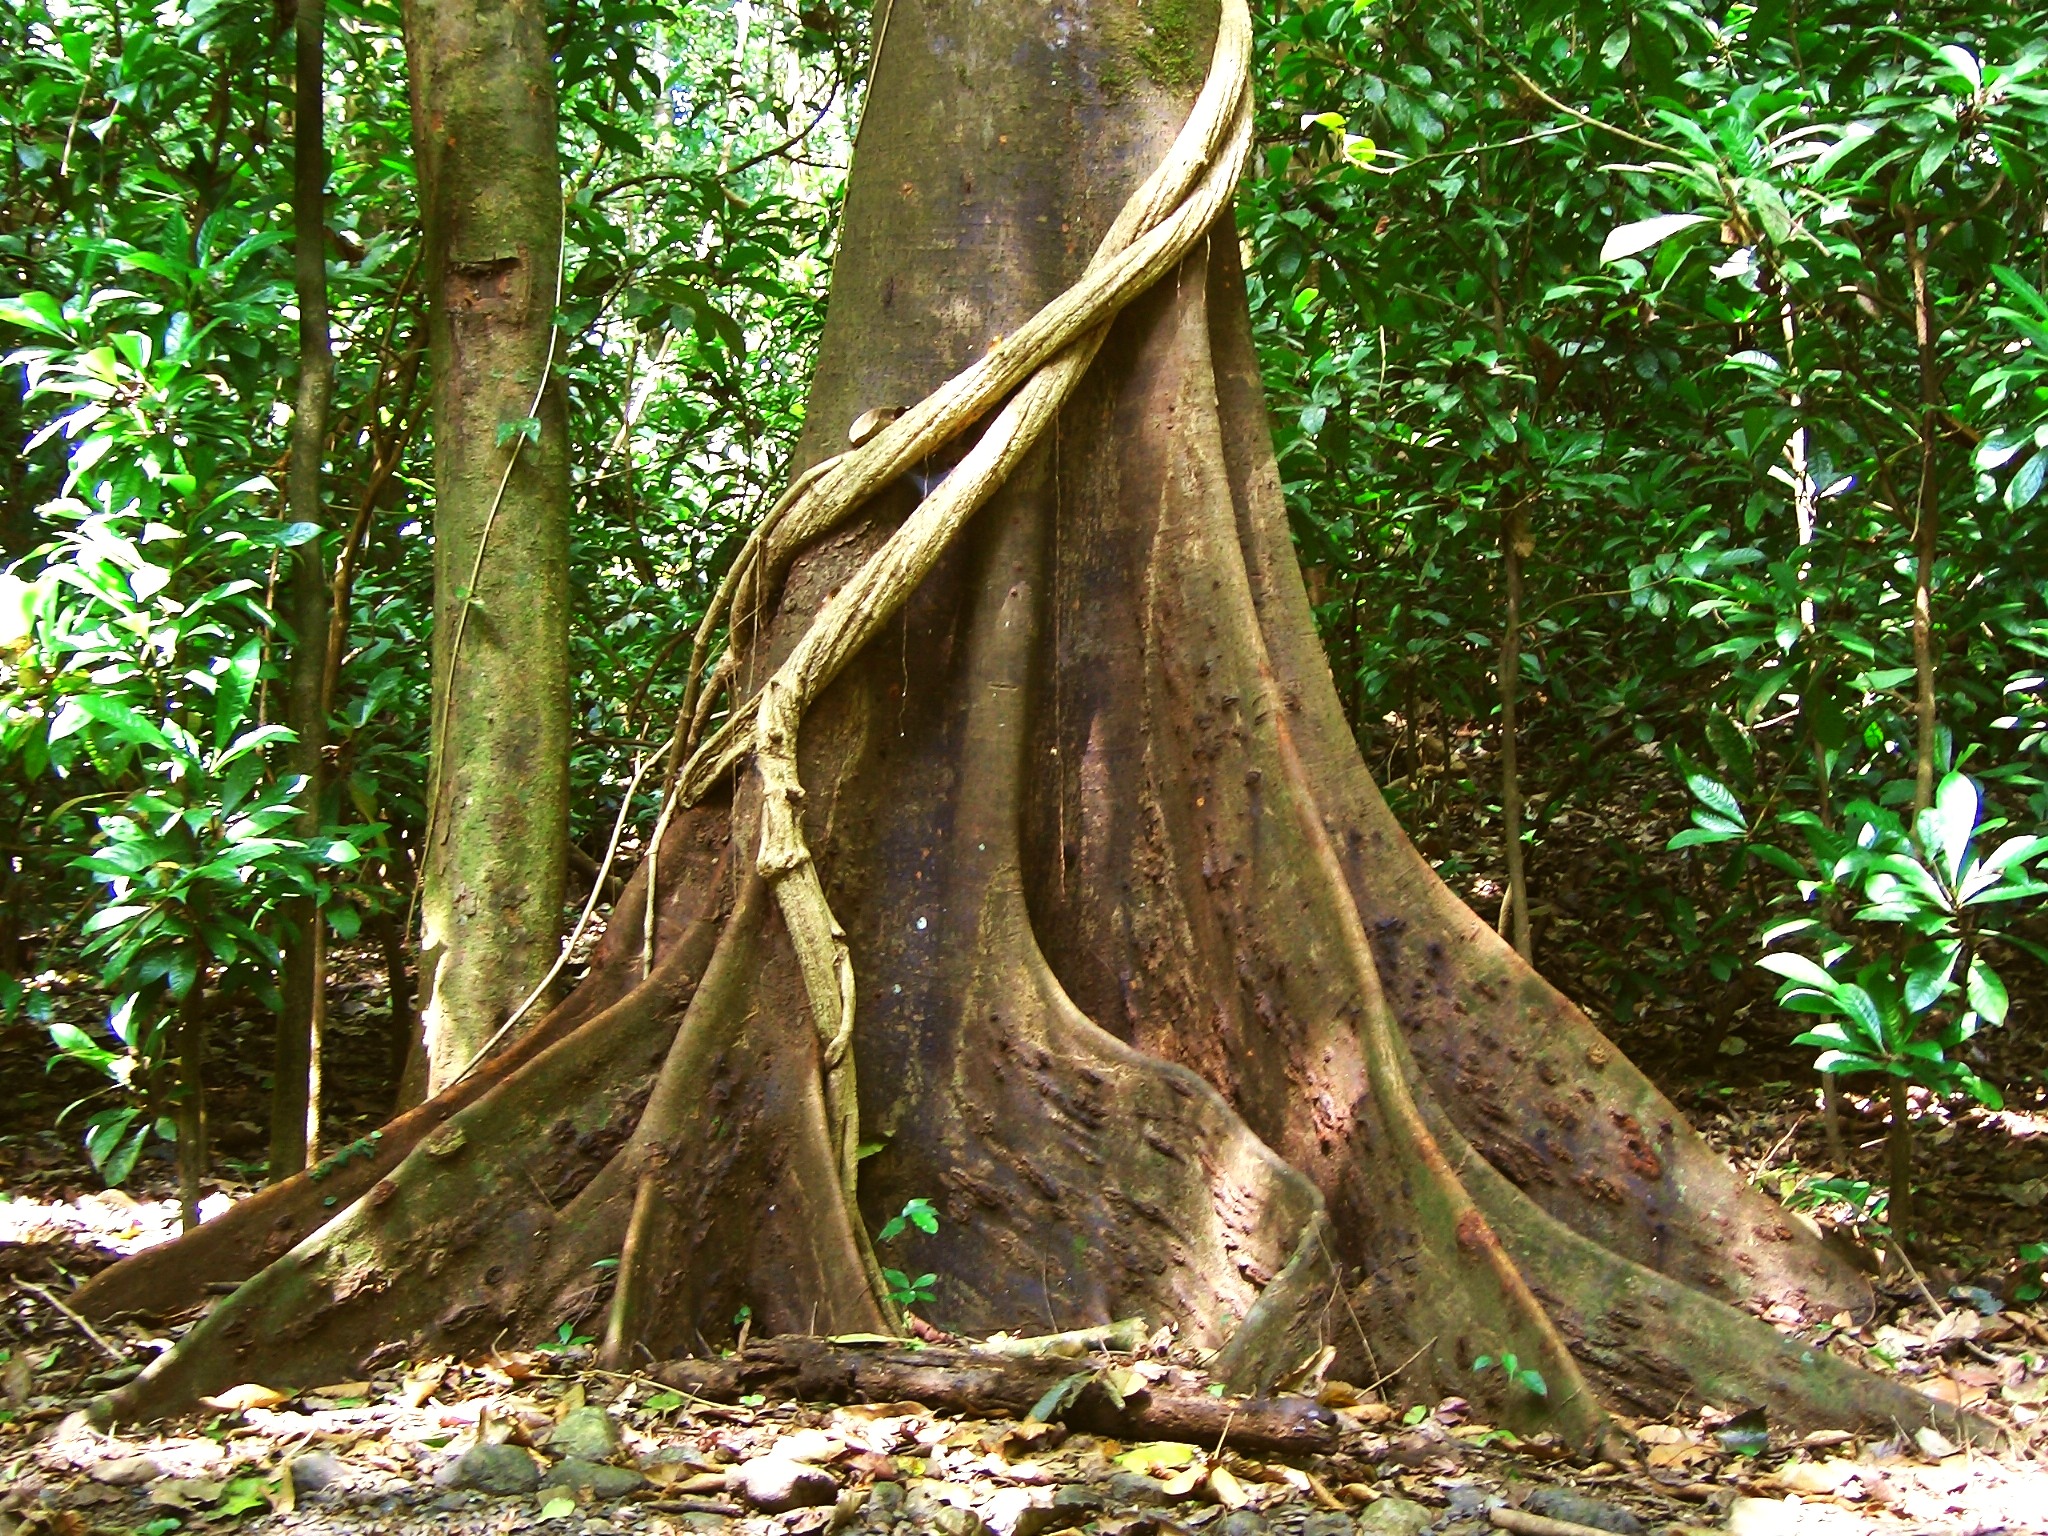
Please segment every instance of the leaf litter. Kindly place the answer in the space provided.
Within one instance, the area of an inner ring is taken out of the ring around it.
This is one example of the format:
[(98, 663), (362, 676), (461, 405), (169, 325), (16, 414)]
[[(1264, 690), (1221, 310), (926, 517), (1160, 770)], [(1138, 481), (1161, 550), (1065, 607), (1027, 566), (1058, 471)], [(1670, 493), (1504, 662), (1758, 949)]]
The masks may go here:
[[(16, 1371), (0, 1442), (0, 1536), (160, 1536), (228, 1530), (313, 1536), (483, 1535), (530, 1530), (548, 1536), (861, 1533), (1028, 1536), (1071, 1529), (1111, 1536), (1481, 1536), (1500, 1528), (1526, 1536), (1678, 1536), (1713, 1527), (1741, 1536), (2048, 1532), (2048, 1478), (2036, 1438), (2018, 1430), (2002, 1457), (1956, 1446), (1931, 1433), (1879, 1442), (1834, 1431), (1787, 1438), (1753, 1414), (1712, 1409), (1635, 1427), (1641, 1455), (1629, 1463), (1575, 1461), (1551, 1435), (1518, 1436), (1474, 1419), (1464, 1399), (1402, 1407), (1333, 1380), (1302, 1382), (1343, 1425), (1334, 1454), (1278, 1457), (1168, 1440), (1127, 1443), (1066, 1430), (1051, 1410), (1026, 1420), (956, 1417), (912, 1401), (841, 1406), (702, 1402), (647, 1377), (597, 1371), (583, 1347), (425, 1361), (294, 1393), (248, 1382), (217, 1395), (204, 1413), (154, 1427), (97, 1432), (76, 1412), (95, 1365), (84, 1342), (45, 1334), (20, 1357), (38, 1360), (25, 1385)], [(1201, 1384), (1200, 1357), (1161, 1333), (1141, 1350), (1076, 1361), (1134, 1393), (1147, 1383)], [(2048, 1368), (2032, 1353), (2016, 1356), (1976, 1404), (1983, 1409), (2018, 1371), (2021, 1398), (2033, 1394)], [(1938, 1358), (1962, 1339), (1933, 1328), (1895, 1347)], [(170, 1340), (127, 1326), (111, 1333), (140, 1357)]]

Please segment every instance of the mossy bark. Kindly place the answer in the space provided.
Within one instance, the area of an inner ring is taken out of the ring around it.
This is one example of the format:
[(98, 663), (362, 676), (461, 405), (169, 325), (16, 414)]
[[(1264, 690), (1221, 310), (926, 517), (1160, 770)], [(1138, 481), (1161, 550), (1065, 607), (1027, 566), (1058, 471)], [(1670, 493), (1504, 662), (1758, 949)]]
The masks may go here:
[[(1505, 1422), (1555, 1427), (1588, 1448), (1616, 1443), (1614, 1412), (1662, 1412), (1704, 1389), (1796, 1422), (1924, 1423), (1941, 1406), (1829, 1360), (1750, 1315), (1768, 1305), (1819, 1321), (1869, 1307), (1862, 1281), (1730, 1170), (1628, 1061), (1441, 884), (1388, 815), (1342, 718), (1287, 534), (1232, 231), (1226, 224), (1118, 317), (1059, 419), (901, 611), (815, 702), (800, 737), (803, 829), (854, 965), (859, 1134), (878, 1147), (845, 1198), (822, 1046), (796, 953), (757, 861), (761, 790), (751, 771), (674, 821), (623, 897), (589, 981), (500, 1062), (393, 1126), (362, 1167), (267, 1193), (181, 1245), (109, 1270), (80, 1295), (91, 1309), (252, 1277), (105, 1411), (133, 1419), (235, 1379), (300, 1384), (395, 1358), (546, 1339), (565, 1321), (596, 1335), (615, 1364), (727, 1342), (743, 1305), (758, 1332), (835, 1332), (887, 1323), (865, 1237), (913, 1197), (938, 1207), (938, 1233), (903, 1237), (905, 1263), (939, 1276), (931, 1315), (964, 1330), (1068, 1328), (1139, 1314), (1210, 1346), (1233, 1386), (1259, 1391), (1332, 1344), (1342, 1372), (1411, 1400), (1459, 1391)], [(919, 399), (1066, 287), (1187, 112), (1187, 90), (1150, 73), (1131, 42), (1136, 0), (1092, 0), (1067, 8), (896, 0), (858, 157), (801, 461), (836, 453), (863, 412)], [(903, 518), (919, 488), (910, 476), (800, 555), (742, 632), (733, 699), (742, 703)], [(1507, 1349), (1546, 1377), (1548, 1399), (1512, 1394), (1471, 1362)], [(655, 969), (641, 982), (638, 944), (652, 902)], [(322, 1198), (337, 1214), (299, 1241)], [(297, 1242), (265, 1268), (257, 1245)]]
[(430, 294), (434, 460), (435, 616), (429, 814), (421, 895), (421, 987), (431, 1092), (460, 1070), (544, 975), (556, 956), (564, 888), (568, 781), (568, 478), (565, 412), (559, 389), (550, 381), (563, 214), (556, 142), (555, 93), (543, 6), (536, 0), (409, 0), (404, 17)]

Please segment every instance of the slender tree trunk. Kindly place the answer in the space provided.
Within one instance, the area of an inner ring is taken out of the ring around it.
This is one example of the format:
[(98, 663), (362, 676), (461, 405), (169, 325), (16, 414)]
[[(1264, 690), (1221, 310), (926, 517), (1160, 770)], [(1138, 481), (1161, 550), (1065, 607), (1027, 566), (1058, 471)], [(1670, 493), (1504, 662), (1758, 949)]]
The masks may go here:
[(421, 892), (421, 978), (430, 1088), (439, 1088), (484, 1045), (554, 962), (564, 890), (568, 779), (567, 518), (570, 498), (564, 404), (550, 378), (562, 224), (553, 71), (540, 0), (409, 0), (405, 28), (426, 247), (433, 382), (436, 595), (429, 810)]
[(182, 1229), (189, 1231), (199, 1225), (198, 1207), (201, 1196), (201, 1186), (210, 1166), (210, 1149), (205, 1100), (205, 1062), (208, 1040), (203, 973), (182, 1001), (173, 1024), (178, 1093), (175, 1121), (177, 1128), (177, 1170)]
[(1518, 497), (1504, 514), (1502, 544), (1505, 596), (1504, 630), (1499, 660), (1502, 795), (1507, 877), (1507, 901), (1512, 923), (1512, 941), (1517, 954), (1525, 961), (1532, 960), (1533, 950), (1522, 834), (1522, 797), (1518, 766), (1518, 721), (1523, 563), (1533, 548), (1522, 501)]
[(1915, 568), (1912, 620), (1916, 689), (1915, 811), (1930, 807), (1934, 800), (1937, 710), (1931, 594), (1938, 548), (1938, 504), (1936, 462), (1940, 399), (1933, 321), (1927, 281), (1927, 256), (1914, 215), (1908, 211), (1903, 238), (1912, 280), (1920, 397), (1920, 470), (1913, 528)]
[(1890, 1121), (1887, 1139), (1889, 1192), (1887, 1215), (1895, 1243), (1902, 1249), (1910, 1247), (1910, 1228), (1913, 1217), (1912, 1176), (1914, 1153), (1909, 1085), (1904, 1079), (1893, 1076), (1890, 1080), (1889, 1099)]
[[(299, 310), (299, 376), (291, 435), (287, 495), (292, 520), (324, 531), (323, 465), (332, 395), (333, 362), (329, 322), (325, 247), (324, 0), (299, 0), (295, 25), (294, 208), (297, 305)], [(274, 1071), (268, 1178), (274, 1183), (295, 1174), (317, 1156), (320, 1107), (320, 1061), (325, 1019), (325, 918), (314, 895), (289, 902)], [(291, 550), (286, 602), (295, 638), (289, 664), (285, 719), (297, 736), (290, 755), (291, 770), (302, 778), (303, 831), (314, 833), (323, 820), (330, 609), (322, 532), (316, 532)]]

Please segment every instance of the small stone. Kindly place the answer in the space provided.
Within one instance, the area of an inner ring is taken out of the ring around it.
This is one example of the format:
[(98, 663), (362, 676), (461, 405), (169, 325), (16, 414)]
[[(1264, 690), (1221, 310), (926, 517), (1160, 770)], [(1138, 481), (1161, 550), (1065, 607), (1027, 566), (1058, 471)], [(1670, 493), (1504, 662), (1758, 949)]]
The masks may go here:
[(1269, 1536), (1271, 1528), (1264, 1516), (1252, 1510), (1239, 1510), (1227, 1514), (1218, 1528), (1221, 1536)]
[(865, 1509), (866, 1518), (872, 1523), (889, 1523), (899, 1516), (904, 1500), (904, 1490), (901, 1484), (891, 1480), (879, 1480), (872, 1485)]
[(1524, 1502), (1529, 1512), (1550, 1518), (1614, 1533), (1618, 1536), (1643, 1536), (1644, 1524), (1634, 1513), (1616, 1504), (1586, 1496), (1565, 1488), (1545, 1486), (1535, 1489)]
[(436, 1483), (445, 1488), (466, 1488), (497, 1495), (530, 1494), (539, 1488), (542, 1476), (532, 1456), (522, 1448), (509, 1444), (485, 1444), (473, 1447), (440, 1469), (435, 1476)]
[(1488, 1501), (1486, 1491), (1470, 1483), (1450, 1484), (1445, 1488), (1448, 1518), (1468, 1520), (1485, 1517)]
[(1059, 1521), (1043, 1490), (1021, 1487), (999, 1489), (987, 1502), (982, 1512), (985, 1523), (997, 1536), (1041, 1536)]
[(625, 1497), (642, 1487), (647, 1480), (643, 1475), (633, 1469), (607, 1465), (570, 1456), (557, 1464), (549, 1474), (550, 1482), (564, 1485), (579, 1491), (588, 1490), (589, 1495), (599, 1500), (611, 1500)]
[(920, 1531), (929, 1530), (941, 1513), (952, 1507), (949, 1501), (943, 1498), (929, 1486), (920, 1484), (907, 1490), (899, 1514)]
[(346, 1476), (347, 1468), (345, 1463), (335, 1456), (321, 1452), (311, 1452), (293, 1458), (290, 1464), (290, 1473), (294, 1490), (298, 1494), (310, 1494), (326, 1489)]
[(105, 1460), (95, 1463), (87, 1472), (92, 1481), (115, 1487), (134, 1487), (147, 1483), (163, 1475), (163, 1469), (149, 1456), (138, 1455), (122, 1458)]
[(1379, 1499), (1369, 1506), (1357, 1517), (1356, 1528), (1360, 1536), (1420, 1536), (1434, 1524), (1435, 1516), (1428, 1508), (1412, 1500), (1397, 1496), (1387, 1496)]
[(472, 1496), (461, 1492), (448, 1492), (433, 1500), (431, 1507), (437, 1512), (456, 1512), (466, 1509), (472, 1501)]
[(1074, 1483), (1064, 1485), (1057, 1489), (1053, 1498), (1053, 1509), (1082, 1520), (1104, 1508), (1103, 1496), (1096, 1489), (1085, 1484)]
[(738, 1468), (736, 1482), (738, 1490), (749, 1504), (767, 1513), (832, 1504), (837, 1498), (837, 1484), (830, 1474), (818, 1468), (783, 1457), (770, 1455), (751, 1459)]
[(622, 1442), (619, 1427), (602, 1407), (587, 1405), (572, 1410), (558, 1421), (543, 1446), (553, 1456), (595, 1462), (606, 1461), (618, 1451)]
[(1145, 1474), (1127, 1471), (1120, 1471), (1111, 1475), (1106, 1486), (1110, 1500), (1123, 1504), (1148, 1507), (1165, 1506), (1169, 1501), (1158, 1481)]
[(1356, 1527), (1352, 1517), (1343, 1513), (1331, 1511), (1321, 1511), (1309, 1515), (1301, 1526), (1301, 1536), (1354, 1536)]

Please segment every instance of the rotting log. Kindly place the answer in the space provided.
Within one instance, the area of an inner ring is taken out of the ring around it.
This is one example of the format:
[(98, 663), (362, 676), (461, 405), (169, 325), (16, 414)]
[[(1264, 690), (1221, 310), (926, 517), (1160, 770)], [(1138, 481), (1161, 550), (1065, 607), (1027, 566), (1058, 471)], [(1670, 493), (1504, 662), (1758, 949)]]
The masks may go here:
[[(968, 1349), (898, 1349), (791, 1336), (751, 1344), (742, 1355), (717, 1359), (682, 1358), (659, 1365), (651, 1373), (660, 1382), (711, 1402), (732, 1403), (752, 1394), (803, 1402), (844, 1404), (914, 1402), (927, 1407), (983, 1418), (1023, 1418), (1051, 1391), (1076, 1374), (1076, 1361), (1056, 1358), (993, 1358)], [(1091, 1380), (1050, 1416), (1071, 1429), (1127, 1439), (1172, 1440), (1252, 1452), (1318, 1454), (1336, 1450), (1339, 1428), (1336, 1416), (1309, 1397), (1223, 1397), (1206, 1391), (1151, 1385), (1116, 1397), (1098, 1380)]]

